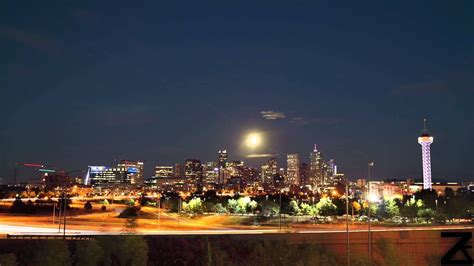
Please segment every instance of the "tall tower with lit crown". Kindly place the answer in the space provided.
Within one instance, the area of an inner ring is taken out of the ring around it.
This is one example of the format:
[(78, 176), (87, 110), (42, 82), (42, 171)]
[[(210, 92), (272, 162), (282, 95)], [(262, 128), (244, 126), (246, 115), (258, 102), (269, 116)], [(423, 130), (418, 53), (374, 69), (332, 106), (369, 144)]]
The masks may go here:
[(430, 146), (433, 142), (433, 137), (429, 135), (429, 133), (426, 127), (426, 119), (424, 119), (424, 129), (423, 129), (420, 137), (418, 137), (418, 142), (421, 146), (422, 150), (422, 156), (423, 178), (423, 189), (427, 189), (432, 190), (431, 165)]

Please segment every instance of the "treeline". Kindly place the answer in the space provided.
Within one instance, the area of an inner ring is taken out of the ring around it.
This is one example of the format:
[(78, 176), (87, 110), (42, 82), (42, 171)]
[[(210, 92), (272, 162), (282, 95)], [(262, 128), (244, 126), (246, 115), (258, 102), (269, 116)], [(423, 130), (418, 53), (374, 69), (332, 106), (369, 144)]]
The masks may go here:
[[(346, 199), (342, 196), (317, 196), (311, 202), (305, 201), (299, 201), (288, 195), (284, 194), (268, 195), (252, 197), (244, 196), (226, 197), (218, 196), (211, 190), (202, 195), (196, 195), (184, 201), (180, 200), (178, 195), (168, 194), (161, 198), (161, 208), (167, 208), (173, 212), (179, 211), (178, 205), (181, 201), (181, 211), (193, 215), (207, 213), (250, 214), (270, 217), (282, 214), (297, 216), (303, 215), (308, 216), (343, 216), (346, 212)], [(447, 189), (441, 197), (436, 191), (423, 190), (408, 197), (391, 199), (381, 198), (375, 199), (370, 205), (370, 214), (373, 219), (398, 223), (414, 222), (437, 223), (443, 223), (457, 219), (472, 219), (474, 214), (474, 200), (473, 193), (469, 191), (455, 194), (451, 189)], [(349, 199), (349, 214), (357, 216), (360, 221), (367, 220), (369, 204), (365, 199)], [(145, 198), (139, 201), (143, 205), (149, 204)]]
[[(198, 236), (194, 237), (147, 237), (128, 235), (121, 236), (99, 236), (91, 240), (64, 241), (60, 240), (25, 240), (19, 244), (6, 246), (8, 239), (0, 243), (2, 250), (0, 256), (0, 265), (69, 265), (73, 266), (92, 265), (224, 265), (254, 265), (259, 266), (278, 265), (345, 265), (347, 259), (346, 254), (336, 254), (329, 248), (322, 245), (309, 243), (299, 244), (293, 243), (284, 237), (279, 239), (267, 240), (232, 239), (225, 236), (213, 237)], [(379, 238), (375, 241), (374, 250), (375, 261), (370, 262), (365, 254), (361, 253), (351, 254), (351, 265), (413, 265), (410, 257), (399, 255), (399, 249), (387, 239)]]
[[(40, 211), (52, 211), (53, 208), (59, 209), (59, 206), (63, 206), (63, 199), (59, 199), (58, 201), (54, 201), (50, 199), (48, 200), (44, 200), (38, 199), (34, 201), (29, 200), (25, 202), (21, 200), (18, 196), (13, 202), (9, 210), (10, 212), (15, 213), (34, 213)], [(71, 209), (70, 205), (72, 200), (66, 198), (67, 209)]]

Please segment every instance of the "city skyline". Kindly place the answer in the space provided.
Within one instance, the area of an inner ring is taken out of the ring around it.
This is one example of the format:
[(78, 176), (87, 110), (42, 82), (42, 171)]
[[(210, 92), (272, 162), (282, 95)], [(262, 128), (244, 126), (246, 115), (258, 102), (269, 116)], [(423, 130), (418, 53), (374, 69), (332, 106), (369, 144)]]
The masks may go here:
[[(265, 166), (269, 160), (274, 160), (279, 165), (275, 170), (284, 169), (284, 173), (285, 183), (297, 185), (304, 183), (300, 178), (301, 167), (308, 166), (310, 172), (314, 173), (314, 177), (309, 176), (307, 182), (311, 183), (320, 182), (325, 183), (324, 177), (315, 174), (323, 169), (320, 168), (322, 164), (329, 169), (333, 177), (337, 175), (338, 171), (338, 164), (335, 163), (335, 158), (328, 158), (322, 156), (317, 144), (314, 144), (313, 149), (306, 158), (299, 153), (277, 154), (261, 154), (257, 159), (262, 162), (255, 165), (255, 159), (251, 157), (243, 157), (249, 160), (254, 160), (253, 163), (246, 163), (242, 160), (238, 160), (226, 149), (219, 149), (216, 154), (216, 158), (208, 160), (204, 160), (199, 157), (192, 158), (187, 156), (183, 161), (178, 161), (167, 163), (160, 161), (153, 164), (148, 164), (144, 167), (145, 161), (124, 159), (119, 160), (115, 159), (113, 163), (89, 164), (82, 172), (76, 176), (84, 176), (84, 184), (90, 185), (89, 175), (92, 168), (103, 168), (102, 171), (107, 169), (115, 171), (115, 169), (126, 169), (130, 167), (134, 168), (132, 174), (140, 172), (139, 176), (140, 182), (132, 181), (132, 184), (143, 184), (143, 181), (159, 177), (163, 178), (162, 174), (155, 174), (165, 170), (157, 170), (163, 168), (170, 168), (174, 174), (168, 178), (180, 177), (182, 178), (186, 175), (175, 174), (181, 170), (174, 168), (185, 165), (189, 161), (198, 161), (203, 167), (203, 171), (209, 163), (214, 165), (211, 170), (227, 167), (232, 162), (240, 162), (250, 168), (254, 169), (258, 172), (260, 168)], [(427, 148), (422, 148), (422, 172), (421, 176), (388, 177), (372, 176), (373, 180), (388, 180), (392, 179), (397, 180), (411, 179), (422, 180), (426, 189), (430, 189), (431, 182), (450, 181), (442, 177), (431, 177), (431, 168), (429, 146), (427, 159), (425, 153)], [(46, 173), (53, 169), (57, 172), (62, 172), (67, 171), (61, 167), (50, 165), (43, 163), (29, 163), (21, 162), (15, 171), (15, 175), (14, 179), (19, 182), (32, 181), (36, 176), (29, 176), (29, 180), (17, 180), (19, 171), (23, 166), (34, 169), (26, 172), (33, 173), (39, 169), (39, 173)], [(424, 126), (421, 135), (418, 139), (420, 145), (422, 137), (430, 137), (430, 145), (434, 138), (429, 135), (426, 125), (426, 119), (424, 119)], [(352, 181), (361, 178), (367, 178), (367, 176), (349, 176), (346, 174), (341, 174)], [(3, 180), (4, 185), (12, 182), (9, 178)], [(467, 177), (465, 180), (462, 178), (454, 181), (470, 181)], [(320, 181), (311, 180), (311, 178), (315, 178)], [(427, 162), (429, 166), (424, 166)], [(261, 173), (263, 176), (263, 167)], [(74, 170), (75, 173), (80, 170)]]
[(295, 6), (239, 3), (231, 7), (216, 7), (210, 4), (191, 4), (186, 8), (172, 4), (150, 3), (139, 8), (129, 3), (87, 5), (83, 3), (32, 3), (27, 7), (14, 3), (1, 3), (0, 44), (1, 98), (6, 100), (0, 107), (0, 177), (7, 178), (12, 175), (14, 162), (43, 162), (67, 169), (96, 164), (112, 164), (114, 159), (133, 158), (151, 164), (181, 162), (186, 158), (200, 158), (204, 161), (215, 160), (215, 151), (224, 147), (238, 160), (253, 162), (258, 166), (264, 159), (246, 159), (247, 151), (242, 144), (244, 135), (253, 130), (265, 133), (266, 137), (259, 154), (279, 154), (279, 161), (284, 161), (286, 154), (298, 153), (305, 159), (309, 145), (317, 143), (328, 158), (337, 158), (340, 169), (350, 177), (365, 176), (367, 157), (376, 162), (373, 175), (383, 177), (421, 177), (419, 146), (413, 138), (419, 134), (422, 119), (427, 118), (437, 143), (432, 148), (433, 178), (472, 180), (474, 171), (470, 153), (474, 146), (474, 110), (472, 106), (474, 59), (471, 47), (472, 2), (461, 1), (453, 4), (435, 2), (428, 6), (420, 3), (335, 4), (308, 3)]

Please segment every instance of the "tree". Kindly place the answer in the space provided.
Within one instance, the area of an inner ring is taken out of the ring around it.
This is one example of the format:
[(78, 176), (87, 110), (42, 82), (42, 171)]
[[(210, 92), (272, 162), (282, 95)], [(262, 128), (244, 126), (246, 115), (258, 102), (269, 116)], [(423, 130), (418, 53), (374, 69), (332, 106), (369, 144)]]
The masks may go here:
[(100, 265), (146, 265), (148, 260), (148, 252), (149, 248), (147, 243), (145, 239), (141, 236), (128, 235), (126, 236), (100, 236), (96, 238), (103, 252), (102, 259)]
[(446, 187), (444, 192), (444, 196), (449, 199), (449, 198), (453, 198), (454, 196), (454, 192), (452, 188), (448, 187)]
[(258, 206), (258, 203), (254, 200), (253, 200), (249, 202), (248, 205), (248, 210), (252, 213), (254, 213)]
[(318, 212), (315, 206), (305, 203), (301, 203), (300, 208), (301, 211), (303, 215), (309, 215), (314, 216), (318, 215)]
[(361, 204), (356, 201), (353, 201), (352, 204), (352, 206), (355, 212), (359, 212), (360, 211), (362, 207)]
[(337, 209), (336, 205), (332, 203), (332, 201), (328, 198), (321, 198), (319, 202), (316, 204), (316, 208), (319, 215), (325, 216), (329, 216), (336, 215), (337, 211)]
[(247, 213), (248, 209), (248, 205), (251, 201), (252, 200), (248, 197), (240, 197), (237, 201), (237, 212), (243, 214)]
[(6, 254), (0, 254), (0, 265), (5, 266), (14, 266), (18, 265), (17, 259), (15, 254), (13, 253), (8, 253)]
[(227, 210), (231, 213), (236, 213), (238, 210), (238, 204), (237, 200), (233, 199), (229, 199), (227, 205)]
[(63, 240), (49, 240), (41, 243), (34, 251), (32, 262), (32, 265), (57, 266), (55, 265), (68, 265), (69, 263), (70, 253), (68, 247), (67, 242)]
[(422, 200), (421, 199), (415, 200), (414, 198), (410, 198), (403, 206), (400, 211), (403, 216), (408, 218), (413, 219), (417, 217), (418, 210), (419, 210), (424, 207), (424, 204)]
[(389, 219), (394, 217), (395, 216), (399, 215), (399, 209), (394, 200), (387, 200), (383, 199), (379, 205), (376, 213), (377, 215), (378, 216), (383, 219)]
[(183, 211), (187, 212), (192, 214), (203, 213), (202, 204), (202, 202), (200, 198), (193, 198), (187, 203), (183, 203)]
[(428, 208), (435, 209), (436, 207), (436, 201), (438, 198), (438, 196), (435, 190), (424, 189), (415, 193), (413, 195), (415, 199), (417, 199), (422, 200), (423, 204)]
[(211, 202), (205, 201), (202, 205), (203, 212), (207, 213), (212, 212), (214, 212), (215, 208), (215, 203)]
[(15, 213), (27, 212), (26, 211), (26, 206), (24, 202), (22, 201), (20, 197), (16, 197), (15, 201), (13, 201), (12, 206), (10, 208), (10, 212)]
[(87, 211), (91, 211), (92, 209), (92, 205), (90, 201), (87, 201), (84, 205), (84, 209)]
[(128, 207), (121, 212), (118, 217), (120, 218), (124, 218), (137, 217), (140, 209), (140, 207), (136, 207), (135, 206), (131, 207)]
[(214, 207), (213, 211), (216, 213), (225, 213), (226, 211), (225, 207), (220, 203), (218, 203), (214, 205)]
[[(366, 201), (362, 203), (362, 208), (360, 212), (361, 214), (369, 216), (368, 215), (369, 209), (369, 205), (367, 201)], [(370, 206), (370, 212), (371, 216), (375, 215), (377, 212), (378, 207), (377, 204), (373, 203), (371, 203)]]
[(140, 206), (144, 206), (148, 204), (151, 201), (147, 198), (145, 193), (141, 193), (139, 200), (139, 202)]
[(148, 257), (148, 252), (149, 248), (147, 243), (145, 239), (141, 236), (127, 236), (119, 247), (119, 251), (117, 255), (120, 265), (147, 265)]
[(263, 216), (264, 215), (267, 216), (274, 216), (278, 214), (279, 212), (279, 205), (273, 201), (265, 201), (261, 204)]
[(431, 220), (435, 218), (435, 211), (431, 209), (427, 208), (423, 209), (418, 210), (417, 215), (420, 218), (424, 220), (429, 223)]
[(289, 211), (291, 215), (301, 215), (301, 211), (299, 207), (297, 202), (295, 200), (291, 200), (289, 206)]
[(467, 199), (456, 197), (455, 197), (448, 200), (447, 201), (447, 205), (446, 212), (448, 216), (450, 219), (463, 218), (470, 218), (470, 214), (472, 214), (472, 210), (474, 205), (472, 202)]
[(76, 245), (74, 256), (76, 261), (75, 265), (77, 266), (98, 265), (100, 260), (103, 255), (103, 252), (97, 240), (92, 239), (87, 241), (75, 241)]

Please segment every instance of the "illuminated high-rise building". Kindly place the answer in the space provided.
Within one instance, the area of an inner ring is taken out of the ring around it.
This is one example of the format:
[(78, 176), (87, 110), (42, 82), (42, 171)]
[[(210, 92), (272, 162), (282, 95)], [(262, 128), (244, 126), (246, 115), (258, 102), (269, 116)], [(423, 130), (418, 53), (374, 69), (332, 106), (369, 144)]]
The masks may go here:
[(128, 185), (132, 184), (132, 180), (136, 177), (137, 169), (133, 167), (119, 167), (111, 168), (103, 166), (89, 166), (87, 171), (85, 184), (89, 185), (89, 183), (93, 187), (106, 187), (122, 185)]
[(316, 190), (318, 186), (322, 185), (324, 183), (323, 176), (323, 162), (321, 152), (317, 150), (317, 147), (315, 143), (313, 151), (310, 154), (310, 171), (309, 184), (307, 185), (311, 185), (312, 189)]
[(170, 178), (174, 176), (174, 167), (172, 166), (155, 166), (155, 177), (160, 178)]
[(174, 166), (174, 177), (183, 178), (184, 176), (184, 172), (183, 165), (178, 163), (177, 162)]
[(219, 150), (218, 155), (219, 153), (218, 162), (218, 167), (221, 168), (226, 168), (228, 159), (227, 150), (223, 149), (221, 150)]
[(278, 170), (277, 159), (272, 157), (268, 160), (267, 164), (263, 165), (262, 164), (261, 171), (262, 182), (265, 184), (273, 183), (273, 178), (278, 174)]
[(300, 186), (305, 186), (309, 185), (310, 169), (309, 165), (306, 163), (301, 163), (299, 167), (300, 167), (299, 173), (300, 175)]
[(288, 185), (292, 185), (296, 186), (300, 184), (300, 164), (299, 155), (297, 154), (288, 154), (287, 157), (287, 178), (286, 182)]
[(420, 137), (418, 137), (418, 142), (421, 146), (422, 150), (422, 158), (423, 178), (423, 188), (431, 190), (432, 189), (431, 166), (430, 146), (433, 142), (433, 138), (429, 133), (426, 127), (426, 118), (424, 121), (424, 129), (423, 129)]
[(117, 167), (120, 168), (124, 168), (129, 169), (126, 171), (134, 173), (131, 177), (131, 184), (143, 184), (144, 178), (144, 164), (142, 161), (126, 160), (121, 160)]
[(218, 163), (216, 162), (208, 162), (204, 164), (203, 165), (203, 185), (209, 190), (217, 188), (218, 181), (219, 177), (219, 172)]
[(199, 192), (201, 192), (203, 187), (203, 167), (200, 161), (201, 160), (193, 159), (186, 159), (185, 162), (185, 173), (186, 181), (191, 183), (192, 187)]

